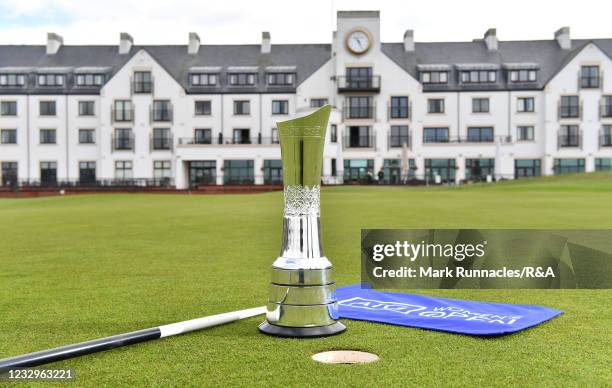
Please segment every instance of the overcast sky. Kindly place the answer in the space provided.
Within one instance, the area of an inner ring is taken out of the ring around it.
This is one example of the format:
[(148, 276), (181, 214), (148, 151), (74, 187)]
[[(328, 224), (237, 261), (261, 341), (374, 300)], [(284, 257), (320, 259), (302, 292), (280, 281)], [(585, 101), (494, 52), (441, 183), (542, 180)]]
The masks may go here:
[(498, 37), (503, 40), (536, 39), (550, 39), (557, 28), (567, 25), (571, 27), (571, 36), (577, 38), (612, 38), (612, 1), (580, 0), (418, 0), (309, 0), (303, 1), (279, 0), (54, 0), (0, 0), (0, 44), (44, 44), (47, 32), (56, 32), (63, 36), (65, 44), (117, 44), (119, 32), (129, 32), (134, 38), (136, 44), (185, 44), (188, 32), (195, 31), (201, 36), (202, 43), (213, 44), (260, 43), (260, 31), (270, 31), (273, 43), (330, 42), (336, 10), (380, 10), (382, 40), (386, 42), (401, 41), (405, 29), (414, 29), (416, 41), (466, 41), (481, 37), (488, 27), (496, 27)]

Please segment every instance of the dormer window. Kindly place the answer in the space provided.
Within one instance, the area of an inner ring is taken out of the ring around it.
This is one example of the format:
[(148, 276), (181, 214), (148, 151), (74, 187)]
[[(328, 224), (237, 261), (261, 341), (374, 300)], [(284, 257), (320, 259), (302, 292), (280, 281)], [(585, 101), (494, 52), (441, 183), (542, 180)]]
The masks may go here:
[(290, 86), (294, 84), (294, 77), (295, 79), (294, 73), (267, 73), (267, 79), (268, 85), (275, 86)]
[(518, 70), (509, 70), (509, 78), (510, 82), (515, 82), (519, 83), (528, 82), (537, 82), (537, 70), (533, 69), (522, 69)]
[(25, 74), (0, 74), (0, 86), (21, 87), (25, 86), (26, 78)]
[(460, 74), (461, 83), (469, 84), (476, 83), (492, 83), (496, 82), (497, 78), (497, 70), (471, 70), (469, 71), (461, 71)]
[(200, 87), (217, 86), (218, 82), (218, 74), (214, 73), (191, 73), (189, 76), (189, 81), (191, 86), (196, 87)]
[(229, 84), (233, 86), (254, 86), (256, 82), (256, 73), (229, 73)]
[(103, 84), (104, 80), (104, 75), (102, 74), (77, 74), (76, 77), (76, 85), (79, 86), (100, 86)]
[(64, 84), (64, 75), (62, 74), (39, 74), (37, 78), (38, 82), (38, 86), (45, 87), (52, 87), (63, 86)]
[(425, 84), (444, 84), (448, 83), (448, 71), (420, 71), (421, 78), (421, 82)]

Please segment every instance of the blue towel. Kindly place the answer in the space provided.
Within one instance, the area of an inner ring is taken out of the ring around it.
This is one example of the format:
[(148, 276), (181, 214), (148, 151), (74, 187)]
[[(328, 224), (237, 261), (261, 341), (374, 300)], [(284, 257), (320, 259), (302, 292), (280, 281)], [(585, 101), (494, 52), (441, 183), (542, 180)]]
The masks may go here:
[(360, 285), (353, 285), (338, 288), (336, 293), (339, 309), (338, 313), (341, 318), (369, 321), (470, 335), (487, 336), (503, 335), (520, 331), (534, 326), (560, 315), (564, 312), (543, 306), (508, 304), (459, 300), (404, 293), (386, 292), (381, 292), (370, 289), (362, 289)]

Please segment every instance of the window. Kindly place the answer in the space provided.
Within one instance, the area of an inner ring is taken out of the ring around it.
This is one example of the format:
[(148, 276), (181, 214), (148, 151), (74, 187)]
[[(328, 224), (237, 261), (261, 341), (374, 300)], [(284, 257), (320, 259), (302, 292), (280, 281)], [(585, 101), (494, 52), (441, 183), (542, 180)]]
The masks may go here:
[(515, 159), (515, 179), (526, 177), (541, 176), (541, 160), (537, 159)]
[(39, 106), (39, 115), (42, 116), (55, 116), (56, 114), (56, 102), (54, 101), (40, 101)]
[(612, 95), (608, 95), (606, 96), (602, 96), (601, 104), (600, 109), (600, 117), (605, 118), (612, 118)]
[(350, 126), (347, 128), (348, 134), (345, 140), (345, 147), (352, 148), (368, 148), (374, 146), (374, 138), (371, 134), (371, 126)]
[(115, 178), (119, 180), (128, 180), (133, 178), (133, 165), (132, 161), (115, 161)]
[(425, 71), (420, 73), (421, 77), (421, 82), (425, 84), (446, 84), (448, 81), (448, 71)]
[(389, 146), (392, 147), (403, 147), (404, 143), (405, 144), (410, 147), (410, 142), (409, 127), (405, 125), (395, 125), (390, 127), (390, 131)]
[(517, 129), (517, 140), (520, 141), (533, 141), (534, 139), (534, 127), (532, 126), (518, 126)]
[(445, 127), (437, 128), (424, 128), (423, 139), (423, 143), (445, 143), (450, 141), (449, 136), (449, 128)]
[(191, 87), (192, 86), (197, 87), (216, 86), (218, 82), (218, 74), (214, 73), (192, 73), (189, 77)]
[(390, 118), (394, 119), (403, 118), (409, 118), (409, 100), (407, 96), (397, 96), (395, 97), (391, 97), (390, 112)]
[(199, 129), (195, 129), (195, 144), (211, 144), (212, 142), (212, 133), (211, 129), (207, 128), (203, 128)]
[(406, 176), (406, 171), (401, 171), (403, 170), (402, 163), (401, 159), (384, 159), (383, 166), (383, 174), (382, 179), (383, 183), (388, 184), (399, 184), (405, 182), (407, 177), (408, 180), (412, 180), (416, 178), (415, 174), (416, 168), (415, 159), (408, 159), (408, 170)]
[(229, 84), (233, 86), (251, 86), (255, 85), (256, 81), (256, 73), (229, 73)]
[(357, 182), (360, 183), (372, 183), (374, 179), (374, 159), (344, 159), (344, 182), (349, 183)]
[(95, 102), (93, 101), (79, 101), (78, 103), (79, 115), (82, 116), (94, 116), (95, 114)]
[(436, 182), (440, 181), (440, 183), (449, 182), (454, 182), (455, 180), (456, 167), (454, 159), (425, 159), (425, 173), (429, 180)]
[(345, 72), (346, 76), (346, 88), (351, 89), (369, 89), (373, 87), (373, 72), (371, 67), (348, 67)]
[(351, 118), (373, 118), (373, 106), (372, 97), (359, 97), (348, 97), (348, 106), (345, 113), (346, 117)]
[(253, 160), (225, 160), (224, 163), (223, 174), (224, 172), (224, 184), (254, 184), (254, 164)]
[(64, 84), (64, 75), (62, 74), (40, 74), (37, 76), (38, 86), (43, 87), (54, 87), (63, 86)]
[(489, 175), (494, 177), (494, 170), (495, 159), (466, 159), (466, 179), (473, 181), (479, 181), (486, 180)]
[(460, 78), (462, 83), (492, 83), (496, 82), (497, 76), (497, 71), (493, 70), (474, 70), (470, 71), (462, 71), (460, 74)]
[(581, 88), (599, 88), (600, 82), (600, 77), (599, 66), (582, 66), (580, 74), (580, 84)]
[(15, 101), (4, 101), (0, 102), (0, 115), (3, 116), (16, 116), (17, 114), (17, 102)]
[(271, 143), (274, 144), (278, 144), (280, 143), (278, 131), (278, 128), (274, 127), (275, 128), (271, 128)]
[(100, 86), (103, 84), (104, 80), (104, 75), (102, 74), (77, 74), (76, 77), (76, 85), (79, 86)]
[(269, 73), (267, 76), (268, 84), (273, 86), (280, 85), (286, 86), (289, 85), (293, 85), (294, 81), (294, 74), (292, 73)]
[(283, 179), (282, 160), (264, 160), (264, 164), (263, 168), (264, 172), (264, 184), (270, 184), (268, 185), (277, 184), (283, 184)]
[(26, 79), (26, 75), (24, 74), (0, 74), (0, 86), (21, 87), (25, 86)]
[(56, 130), (54, 129), (41, 129), (39, 133), (39, 140), (40, 144), (56, 144)]
[(559, 147), (579, 147), (581, 142), (580, 136), (579, 125), (561, 125), (559, 132), (559, 136), (558, 143)]
[(494, 138), (494, 132), (492, 127), (468, 127), (467, 135), (467, 142), (493, 142)]
[(535, 82), (537, 79), (537, 70), (531, 69), (522, 69), (518, 70), (510, 70), (509, 74), (509, 78), (510, 82), (515, 83)]
[(488, 113), (489, 111), (489, 98), (473, 98), (472, 101), (472, 112), (475, 113)]
[(310, 107), (315, 108), (323, 107), (324, 105), (328, 104), (328, 99), (326, 98), (311, 98), (310, 101)]
[(196, 187), (199, 185), (212, 185), (216, 184), (216, 160), (201, 160), (199, 161), (194, 161), (188, 162), (189, 178), (190, 187)]
[(600, 136), (600, 147), (608, 147), (612, 146), (612, 125), (603, 125), (602, 128)]
[(134, 145), (134, 140), (131, 128), (115, 128), (115, 133), (113, 141), (114, 150), (132, 150)]
[(203, 100), (199, 101), (195, 101), (195, 115), (198, 116), (207, 115), (211, 115), (211, 101), (209, 100)]
[(1, 168), (0, 175), (2, 179), (1, 182), (2, 186), (17, 186), (18, 182), (18, 162), (1, 162)]
[(612, 159), (610, 158), (596, 158), (595, 161), (595, 171), (612, 171)]
[(234, 102), (234, 115), (249, 115), (250, 113), (250, 101), (248, 100), (237, 100), (235, 101)]
[(0, 144), (17, 144), (17, 130), (15, 129), (4, 129), (0, 130)]
[(277, 115), (284, 115), (288, 114), (288, 100), (273, 100), (272, 103), (272, 114)]
[(580, 112), (579, 97), (577, 96), (562, 96), (560, 105), (559, 110), (559, 114), (560, 118), (577, 118), (580, 116)]
[(554, 159), (554, 165), (553, 170), (555, 175), (570, 173), (580, 173), (585, 171), (585, 159)]
[(40, 163), (40, 180), (42, 186), (53, 186), (57, 184), (57, 163), (52, 161), (46, 161)]
[(153, 128), (152, 147), (153, 150), (170, 150), (172, 145), (172, 140), (169, 128)]
[(517, 111), (522, 113), (525, 112), (534, 112), (534, 108), (535, 104), (534, 99), (533, 97), (521, 97), (517, 99)]
[(96, 161), (83, 161), (79, 163), (79, 184), (91, 184), (96, 182)]
[(150, 71), (135, 71), (133, 77), (133, 93), (152, 93), (153, 89), (153, 85), (152, 76)]
[(428, 99), (428, 113), (431, 113), (440, 114), (445, 112), (445, 100), (443, 99)]
[(330, 142), (333, 143), (337, 143), (337, 125), (335, 124), (331, 124), (330, 129)]
[(250, 131), (250, 129), (246, 128), (239, 128), (233, 130), (233, 143), (236, 144), (251, 144)]
[(118, 122), (129, 122), (133, 120), (133, 113), (132, 102), (129, 100), (118, 100), (114, 102), (113, 117), (113, 121)]
[(154, 100), (153, 105), (152, 117), (153, 121), (161, 122), (165, 122), (172, 121), (172, 108), (171, 104), (169, 100)]
[(331, 176), (336, 177), (337, 175), (337, 159), (335, 158), (331, 158), (330, 163), (331, 161)]
[(171, 178), (172, 178), (171, 165), (171, 161), (165, 160), (163, 161), (154, 161), (153, 166), (154, 164), (154, 178), (157, 180), (167, 180)]
[(95, 130), (93, 129), (79, 129), (79, 144), (95, 144)]

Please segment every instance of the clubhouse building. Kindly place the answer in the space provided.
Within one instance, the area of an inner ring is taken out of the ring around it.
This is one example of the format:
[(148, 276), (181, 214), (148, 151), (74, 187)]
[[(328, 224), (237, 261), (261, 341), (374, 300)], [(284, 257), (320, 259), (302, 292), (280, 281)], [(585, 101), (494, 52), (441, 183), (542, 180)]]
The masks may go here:
[(274, 123), (330, 103), (334, 107), (327, 133), (323, 169), (324, 183), (333, 184), (376, 181), (379, 176), (386, 183), (427, 182), (431, 183), (483, 181), (612, 169), (612, 39), (571, 40), (569, 27), (560, 28), (551, 39), (528, 41), (499, 41), (494, 28), (471, 42), (416, 43), (410, 29), (398, 43), (380, 42), (380, 19), (377, 11), (340, 11), (330, 44), (273, 44), (269, 33), (263, 32), (260, 45), (204, 45), (194, 32), (183, 45), (140, 46), (127, 34), (122, 32), (118, 46), (64, 46), (62, 37), (49, 33), (46, 45), (0, 45), (0, 184), (4, 186), (107, 185), (169, 186), (184, 189), (208, 185), (277, 184), (282, 181), (279, 141)]

